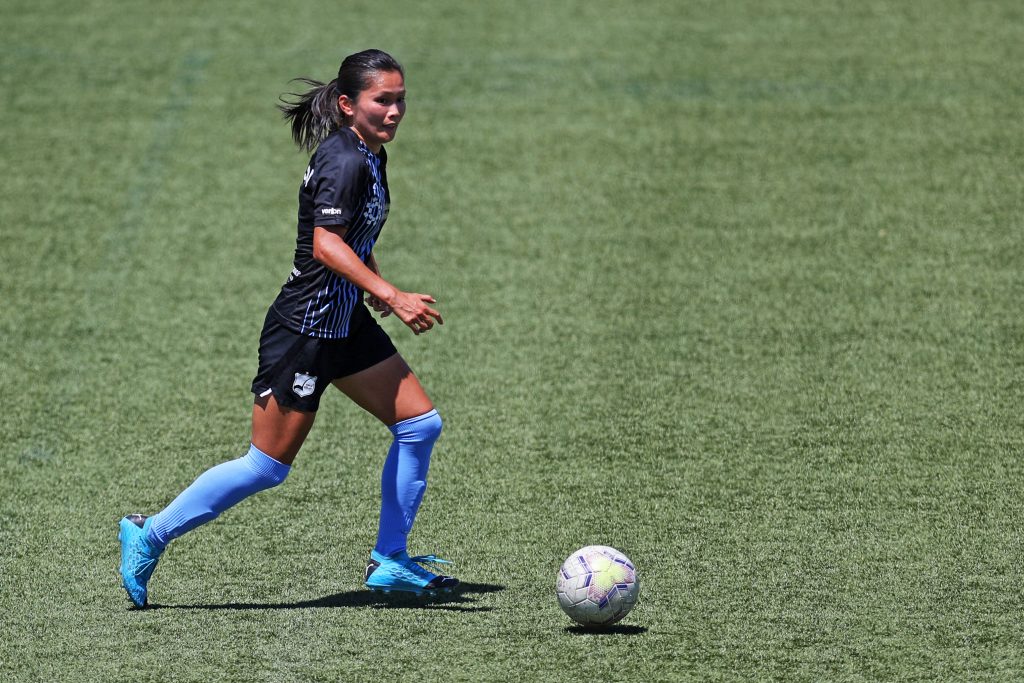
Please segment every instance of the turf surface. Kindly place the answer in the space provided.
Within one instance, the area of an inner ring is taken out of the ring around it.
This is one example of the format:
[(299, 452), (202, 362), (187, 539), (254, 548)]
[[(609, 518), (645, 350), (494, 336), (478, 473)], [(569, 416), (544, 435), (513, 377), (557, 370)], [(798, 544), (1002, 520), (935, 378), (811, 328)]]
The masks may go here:
[[(7, 0), (0, 25), (0, 244), (0, 394), (0, 677), (6, 680), (188, 681), (479, 680), (1018, 680), (1024, 676), (1022, 610), (1022, 282), (1024, 14), (1017, 2), (679, 2), (355, 3), (167, 4)], [(344, 54), (371, 46), (391, 50), (407, 67), (411, 107), (389, 157), (393, 208), (377, 253), (386, 276), (403, 288), (435, 294), (448, 324), (421, 338), (385, 321), (447, 420), (411, 549), (452, 558), (467, 589), (450, 602), (386, 603), (361, 590), (360, 573), (374, 534), (378, 476), (389, 434), (339, 396), (329, 396), (287, 485), (248, 501), (170, 547), (151, 584), (156, 610), (131, 611), (116, 578), (116, 521), (124, 512), (157, 510), (205, 468), (242, 453), (248, 440), (251, 377), (262, 314), (290, 269), (297, 185), (306, 165), (272, 106), (292, 76), (330, 77)], [(573, 629), (554, 601), (555, 569), (574, 548), (594, 542), (619, 547), (639, 566), (643, 600), (616, 631), (598, 636)]]

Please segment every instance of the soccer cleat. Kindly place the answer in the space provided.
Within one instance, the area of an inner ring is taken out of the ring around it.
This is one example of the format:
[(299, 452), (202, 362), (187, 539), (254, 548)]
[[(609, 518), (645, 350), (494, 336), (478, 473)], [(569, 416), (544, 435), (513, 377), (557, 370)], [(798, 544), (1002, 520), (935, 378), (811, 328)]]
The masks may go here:
[(144, 515), (133, 514), (125, 517), (120, 521), (119, 539), (121, 544), (121, 560), (120, 571), (123, 585), (133, 603), (138, 607), (146, 607), (148, 600), (147, 584), (163, 550), (152, 545), (147, 534), (151, 520)]
[(374, 550), (365, 571), (365, 585), (372, 590), (387, 593), (394, 591), (413, 593), (419, 595), (449, 592), (459, 585), (459, 581), (452, 577), (435, 574), (423, 568), (419, 563), (452, 564), (452, 563), (432, 555), (410, 557), (404, 550), (391, 556), (385, 556)]

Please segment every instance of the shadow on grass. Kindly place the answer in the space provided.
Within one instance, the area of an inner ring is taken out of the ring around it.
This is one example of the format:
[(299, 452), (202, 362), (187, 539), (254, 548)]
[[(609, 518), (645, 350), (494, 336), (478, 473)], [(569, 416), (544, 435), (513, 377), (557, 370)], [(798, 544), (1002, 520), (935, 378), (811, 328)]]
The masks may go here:
[(269, 603), (240, 603), (167, 605), (151, 603), (145, 609), (226, 610), (260, 610), (283, 609), (329, 608), (355, 608), (368, 607), (378, 609), (403, 609), (442, 610), (464, 612), (482, 612), (493, 611), (492, 607), (472, 606), (477, 601), (471, 595), (501, 592), (505, 587), (500, 585), (469, 583), (462, 583), (450, 593), (433, 596), (420, 596), (398, 593), (386, 594), (376, 593), (368, 590), (348, 591), (320, 598), (295, 602)]
[(649, 631), (646, 627), (627, 625), (613, 625), (602, 627), (587, 627), (576, 625), (566, 627), (565, 631), (570, 634), (577, 635), (640, 635)]

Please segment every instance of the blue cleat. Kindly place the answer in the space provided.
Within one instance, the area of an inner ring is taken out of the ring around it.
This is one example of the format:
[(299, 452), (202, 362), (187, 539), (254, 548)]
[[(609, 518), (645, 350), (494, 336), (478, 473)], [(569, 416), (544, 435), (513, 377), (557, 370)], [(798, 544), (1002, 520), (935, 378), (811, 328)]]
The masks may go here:
[(405, 550), (390, 556), (385, 556), (373, 550), (365, 574), (365, 584), (370, 590), (388, 593), (395, 591), (413, 593), (419, 595), (451, 592), (459, 584), (458, 580), (452, 577), (435, 574), (423, 568), (419, 563), (452, 564), (452, 563), (432, 555), (410, 557)]
[(147, 534), (151, 521), (148, 517), (137, 514), (125, 516), (120, 522), (119, 538), (121, 545), (121, 559), (120, 572), (123, 585), (133, 603), (138, 607), (146, 607), (148, 600), (147, 584), (164, 549), (155, 547), (148, 539)]

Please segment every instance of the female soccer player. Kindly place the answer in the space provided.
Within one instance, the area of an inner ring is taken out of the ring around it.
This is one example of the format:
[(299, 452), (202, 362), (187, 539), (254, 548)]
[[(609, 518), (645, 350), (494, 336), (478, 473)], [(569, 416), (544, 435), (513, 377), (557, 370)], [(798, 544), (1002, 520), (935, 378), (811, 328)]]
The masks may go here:
[(390, 210), (384, 144), (393, 140), (406, 109), (403, 68), (391, 55), (375, 49), (346, 56), (335, 79), (326, 84), (302, 78), (312, 89), (281, 106), (297, 145), (314, 152), (299, 189), (298, 232), (293, 269), (268, 312), (260, 339), (258, 371), (251, 388), (255, 395), (250, 448), (245, 455), (207, 470), (161, 511), (152, 516), (128, 515), (120, 521), (122, 583), (136, 607), (147, 605), (147, 584), (164, 548), (172, 540), (213, 518), (250, 495), (282, 483), (313, 424), (321, 396), (330, 383), (390, 428), (394, 438), (382, 470), (382, 498), (377, 541), (364, 577), (370, 589), (430, 593), (452, 589), (459, 581), (424, 569), (421, 564), (446, 561), (431, 556), (409, 557), (406, 542), (423, 495), (432, 447), (443, 424), (422, 386), (362, 301), (384, 316), (394, 314), (417, 335), (444, 323), (430, 295), (401, 291), (381, 277), (372, 249)]

